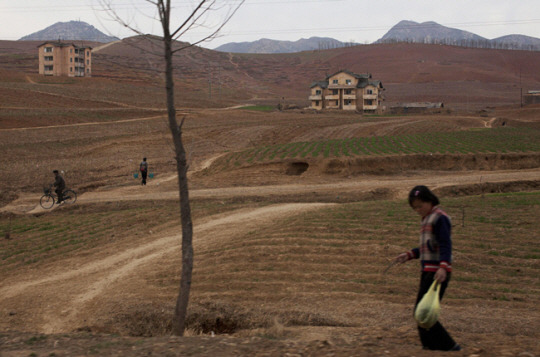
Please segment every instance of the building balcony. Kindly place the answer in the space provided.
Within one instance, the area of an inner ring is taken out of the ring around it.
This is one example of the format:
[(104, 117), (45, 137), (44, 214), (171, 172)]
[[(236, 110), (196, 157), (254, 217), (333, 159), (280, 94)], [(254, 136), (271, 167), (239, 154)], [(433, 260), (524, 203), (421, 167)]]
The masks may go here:
[(343, 97), (343, 99), (348, 100), (356, 100), (356, 95), (352, 94), (344, 94)]
[(352, 83), (350, 84), (329, 84), (328, 87), (330, 89), (346, 89), (355, 88), (356, 86), (357, 85)]
[(338, 95), (326, 95), (324, 99), (327, 100), (339, 100), (340, 98), (340, 96)]
[(369, 99), (373, 100), (377, 99), (377, 94), (364, 94), (363, 97), (363, 99), (368, 99), (369, 101)]
[(322, 95), (311, 95), (310, 97), (309, 95), (309, 100), (322, 100)]
[(364, 111), (371, 110), (377, 110), (378, 106), (376, 105), (364, 105), (363, 108)]

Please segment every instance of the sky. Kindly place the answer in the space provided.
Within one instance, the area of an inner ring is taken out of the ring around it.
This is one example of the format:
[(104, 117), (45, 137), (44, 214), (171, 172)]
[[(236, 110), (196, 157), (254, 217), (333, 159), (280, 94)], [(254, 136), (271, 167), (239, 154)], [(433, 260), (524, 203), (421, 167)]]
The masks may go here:
[[(370, 0), (246, 0), (220, 32), (220, 36), (200, 45), (207, 48), (215, 48), (225, 43), (253, 41), (263, 38), (292, 41), (314, 36), (335, 38), (340, 41), (362, 44), (371, 43), (379, 39), (401, 20), (420, 22), (433, 21), (445, 26), (465, 30), (490, 39), (512, 34), (519, 34), (540, 38), (540, 0)], [(108, 35), (124, 38), (137, 34), (113, 19), (104, 11), (103, 2), (110, 3), (120, 17), (141, 33), (162, 34), (160, 23), (156, 19), (156, 7), (145, 0), (0, 0), (0, 39), (13, 41), (57, 23), (78, 20), (86, 22)], [(193, 43), (215, 30), (240, 2), (240, 0), (215, 0), (217, 7), (201, 19), (202, 25), (192, 29), (180, 39)], [(180, 25), (200, 0), (171, 0), (174, 7), (172, 14), (173, 24)]]

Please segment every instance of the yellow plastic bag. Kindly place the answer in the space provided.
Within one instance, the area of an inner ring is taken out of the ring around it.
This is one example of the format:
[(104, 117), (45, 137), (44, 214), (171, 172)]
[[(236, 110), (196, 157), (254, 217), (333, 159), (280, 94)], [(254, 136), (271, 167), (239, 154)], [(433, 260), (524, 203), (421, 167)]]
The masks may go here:
[(427, 329), (431, 328), (437, 321), (439, 316), (440, 310), (440, 304), (439, 295), (440, 285), (435, 279), (434, 282), (418, 304), (415, 310), (414, 317), (420, 327)]

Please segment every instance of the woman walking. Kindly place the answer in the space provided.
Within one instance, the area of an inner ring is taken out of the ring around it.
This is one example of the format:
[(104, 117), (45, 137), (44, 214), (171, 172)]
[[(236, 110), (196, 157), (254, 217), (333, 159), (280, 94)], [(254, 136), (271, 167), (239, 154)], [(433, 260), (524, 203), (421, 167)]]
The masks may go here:
[[(402, 253), (395, 258), (397, 262), (402, 263), (412, 259), (420, 259), (422, 270), (419, 289), (415, 306), (419, 303), (423, 296), (428, 291), (434, 280), (441, 284), (439, 297), (442, 298), (450, 280), (452, 268), (451, 264), (452, 256), (451, 223), (450, 218), (439, 206), (439, 199), (425, 186), (416, 186), (409, 193), (409, 205), (422, 217), (420, 235), (420, 246), (408, 252)], [(424, 349), (450, 351), (460, 351), (461, 347), (452, 338), (438, 320), (435, 325), (428, 329), (418, 326), (420, 339)]]

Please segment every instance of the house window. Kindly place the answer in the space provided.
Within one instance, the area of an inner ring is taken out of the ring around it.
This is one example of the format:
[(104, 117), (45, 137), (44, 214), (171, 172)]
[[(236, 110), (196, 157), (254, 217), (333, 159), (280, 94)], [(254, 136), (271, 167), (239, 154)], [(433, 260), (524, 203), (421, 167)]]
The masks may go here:
[(89, 51), (87, 51), (86, 54), (86, 56), (89, 56)]
[(73, 67), (70, 67), (70, 72), (73, 72)]
[(53, 66), (51, 65), (49, 66), (44, 66), (44, 70), (47, 71), (53, 71)]
[(321, 95), (322, 93), (322, 91), (320, 90), (316, 90), (315, 94), (317, 95)]
[(338, 90), (334, 89), (333, 91), (332, 89), (332, 94), (334, 95), (338, 95)]
[(334, 79), (332, 83), (334, 84), (338, 84), (338, 82), (339, 84), (338, 79)]
[(47, 53), (51, 53), (53, 52), (53, 48), (51, 47), (45, 47), (44, 52)]
[(373, 90), (371, 89), (367, 89), (367, 94), (373, 94)]
[(344, 102), (344, 106), (345, 105), (347, 106), (352, 105), (352, 100), (345, 100)]
[(346, 83), (347, 85), (351, 85), (352, 83), (353, 82), (349, 79), (346, 79)]
[(70, 62), (72, 63), (73, 62), (73, 58), (70, 57)]
[(87, 58), (86, 63), (88, 66), (89, 64), (89, 60)]
[(352, 90), (350, 89), (346, 89), (345, 92), (346, 95), (351, 95), (352, 94)]
[(53, 56), (45, 56), (44, 59), (46, 61), (53, 61)]
[(315, 106), (318, 106), (316, 107), (320, 106), (320, 105), (319, 101), (315, 101)]

